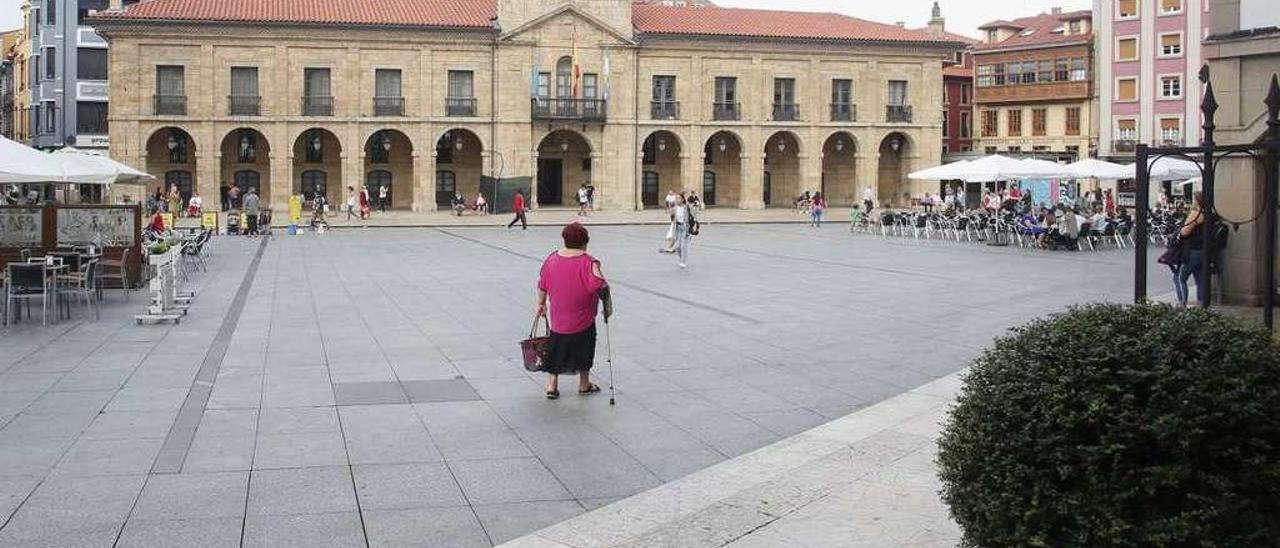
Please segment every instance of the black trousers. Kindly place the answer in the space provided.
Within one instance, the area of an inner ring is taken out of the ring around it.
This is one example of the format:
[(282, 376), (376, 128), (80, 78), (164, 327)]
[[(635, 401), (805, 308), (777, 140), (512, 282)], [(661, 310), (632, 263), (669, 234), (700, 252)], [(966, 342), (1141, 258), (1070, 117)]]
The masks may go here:
[(507, 229), (513, 227), (517, 222), (521, 223), (522, 229), (527, 229), (527, 223), (525, 213), (524, 211), (516, 211), (513, 220), (507, 225)]
[(258, 216), (255, 214), (250, 214), (246, 216), (247, 218), (247, 234), (252, 235), (257, 235), (258, 231)]

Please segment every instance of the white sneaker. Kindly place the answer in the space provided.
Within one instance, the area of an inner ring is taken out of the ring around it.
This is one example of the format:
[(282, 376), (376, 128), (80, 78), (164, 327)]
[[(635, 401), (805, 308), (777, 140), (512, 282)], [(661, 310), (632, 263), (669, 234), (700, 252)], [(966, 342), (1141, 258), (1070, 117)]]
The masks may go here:
[(682, 262), (678, 265), (680, 269), (686, 269), (687, 267), (688, 266), (684, 263)]

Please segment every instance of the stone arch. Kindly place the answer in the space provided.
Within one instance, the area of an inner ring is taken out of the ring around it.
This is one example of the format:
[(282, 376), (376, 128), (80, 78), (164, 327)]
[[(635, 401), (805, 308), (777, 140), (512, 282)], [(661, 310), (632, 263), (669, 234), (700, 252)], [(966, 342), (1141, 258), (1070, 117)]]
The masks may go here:
[(782, 130), (774, 133), (767, 138), (763, 147), (764, 157), (764, 167), (762, 197), (766, 206), (791, 207), (794, 200), (804, 191), (813, 191), (818, 189), (801, 188), (803, 185), (800, 174), (800, 159), (801, 143), (798, 136), (793, 132)]
[[(196, 142), (189, 131), (179, 126), (166, 126), (157, 129), (148, 137), (145, 148), (145, 168), (148, 173), (156, 177), (157, 184), (147, 192), (147, 196), (153, 196), (156, 189), (161, 189), (163, 195), (167, 197), (168, 189), (165, 185), (170, 173), (189, 172), (190, 185), (186, 184), (187, 177), (180, 186), (181, 202), (178, 210), (183, 210), (182, 206), (200, 186)], [(182, 211), (177, 211), (174, 215), (180, 215)]]
[[(365, 139), (363, 149), (362, 183), (368, 192), (370, 199), (371, 207), (381, 210), (386, 208), (407, 209), (412, 207), (415, 177), (414, 166), (414, 145), (409, 136), (399, 129), (387, 128), (373, 131)], [(381, 191), (384, 184), (387, 189), (386, 204), (383, 203)]]
[(330, 204), (345, 204), (344, 196), (342, 159), (344, 152), (344, 146), (336, 133), (324, 127), (312, 127), (298, 133), (293, 141), (293, 168), (291, 178), (291, 193), (314, 197), (317, 189), (308, 189), (304, 192), (302, 186), (302, 173), (310, 171), (320, 171), (325, 173), (326, 188), (318, 189)]
[(910, 199), (906, 175), (910, 168), (909, 157), (914, 152), (912, 140), (904, 133), (895, 131), (887, 134), (880, 142), (878, 150), (877, 197), (880, 203), (892, 206), (904, 206), (908, 204)]
[[(220, 144), (219, 188), (220, 198), (226, 199), (226, 193), (232, 183), (236, 183), (242, 195), (247, 190), (242, 183), (251, 179), (264, 206), (271, 203), (271, 145), (265, 134), (257, 128), (245, 126), (230, 130), (222, 138)], [(248, 171), (259, 174), (256, 179), (236, 175)]]
[(859, 201), (857, 174), (857, 163), (858, 145), (856, 137), (848, 131), (837, 131), (830, 134), (824, 142), (822, 152), (821, 190), (826, 201), (833, 206), (851, 206)]
[(683, 167), (682, 156), (685, 152), (682, 140), (676, 133), (668, 130), (655, 130), (645, 137), (641, 149), (642, 180), (641, 189), (641, 204), (647, 208), (657, 208), (665, 205), (662, 199), (664, 186), (670, 189), (677, 189), (683, 187)]
[[(706, 205), (731, 205), (742, 207), (748, 200), (744, 191), (745, 175), (742, 171), (745, 142), (737, 133), (729, 130), (720, 130), (710, 135), (705, 142), (702, 154), (703, 174), (703, 185), (701, 198)], [(708, 181), (714, 184), (710, 187), (706, 186)], [(709, 172), (712, 176), (706, 177)]]
[(588, 137), (576, 131), (568, 129), (558, 129), (547, 134), (539, 142), (537, 149), (536, 203), (540, 205), (568, 205), (576, 202), (576, 192), (581, 185), (590, 184), (593, 167), (593, 146)]
[(483, 175), (483, 160), (484, 142), (478, 133), (470, 129), (458, 127), (450, 129), (440, 134), (436, 141), (434, 150), (436, 170), (433, 175), (435, 183), (434, 200), (438, 209), (445, 209), (449, 207), (455, 191), (462, 193), (465, 199), (472, 200), (479, 194)]

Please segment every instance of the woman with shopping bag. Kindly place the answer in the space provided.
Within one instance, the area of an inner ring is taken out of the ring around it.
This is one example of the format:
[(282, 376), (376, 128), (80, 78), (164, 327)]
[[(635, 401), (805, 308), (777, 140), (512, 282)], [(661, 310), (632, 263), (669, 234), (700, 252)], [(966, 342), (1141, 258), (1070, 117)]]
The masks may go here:
[[(549, 332), (541, 358), (541, 371), (548, 373), (546, 397), (553, 400), (559, 398), (558, 377), (563, 374), (578, 374), (578, 394), (585, 395), (600, 392), (600, 387), (590, 381), (590, 370), (593, 365), (597, 335), (595, 317), (600, 304), (600, 293), (608, 284), (603, 275), (600, 262), (586, 252), (589, 236), (587, 229), (578, 223), (571, 223), (562, 230), (564, 247), (548, 256), (541, 267), (539, 278), (535, 322), (547, 315), (549, 298)], [(606, 309), (606, 323), (610, 313)]]

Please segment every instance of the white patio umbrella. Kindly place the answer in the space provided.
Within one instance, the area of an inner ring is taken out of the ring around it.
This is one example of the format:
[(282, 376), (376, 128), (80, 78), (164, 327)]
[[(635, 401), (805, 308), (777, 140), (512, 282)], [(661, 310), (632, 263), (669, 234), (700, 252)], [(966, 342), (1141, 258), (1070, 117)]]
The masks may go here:
[(925, 180), (942, 180), (963, 179), (965, 172), (965, 167), (972, 162), (966, 160), (961, 160), (954, 162), (940, 165), (913, 172), (908, 174), (908, 179)]
[(1134, 177), (1135, 170), (1132, 164), (1118, 164), (1092, 158), (1088, 158), (1063, 166), (1071, 178), (1126, 179)]
[(35, 183), (51, 183), (64, 182), (64, 166), (49, 154), (0, 136), (0, 183), (14, 184)]
[(1071, 174), (1066, 170), (1066, 165), (1046, 160), (1031, 158), (1020, 160), (1026, 170), (1022, 178), (1032, 178), (1051, 179), (1070, 178)]
[(998, 155), (992, 155), (975, 160), (964, 166), (962, 176), (957, 178), (970, 182), (983, 182), (1045, 177), (1043, 168), (1014, 158)]
[(81, 184), (144, 183), (155, 180), (154, 176), (140, 171), (106, 156), (70, 147), (66, 147), (53, 153), (64, 165), (66, 182)]
[(1163, 157), (1150, 160), (1149, 172), (1151, 181), (1176, 180), (1182, 180), (1199, 177), (1203, 174), (1199, 163), (1176, 157)]

